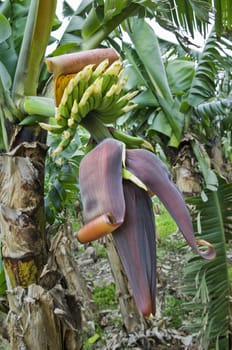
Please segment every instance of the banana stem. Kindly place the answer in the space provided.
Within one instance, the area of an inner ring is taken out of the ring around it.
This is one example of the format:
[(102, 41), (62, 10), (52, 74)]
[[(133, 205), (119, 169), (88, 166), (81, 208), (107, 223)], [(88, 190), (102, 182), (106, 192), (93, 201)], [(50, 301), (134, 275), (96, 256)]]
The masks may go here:
[(24, 95), (24, 85), (25, 77), (27, 73), (27, 69), (29, 58), (30, 52), (30, 48), (32, 40), (36, 18), (38, 12), (38, 8), (39, 4), (37, 0), (32, 0), (30, 4), (24, 35), (21, 48), (17, 65), (13, 85), (12, 94), (13, 98), (17, 99)]
[(103, 139), (108, 138), (112, 138), (112, 136), (110, 132), (106, 126), (96, 117), (92, 114), (89, 114), (88, 116), (84, 118), (81, 122), (81, 124), (91, 135), (97, 143), (100, 143)]
[(116, 16), (111, 20), (105, 24), (95, 33), (90, 37), (82, 42), (81, 47), (82, 50), (88, 50), (93, 49), (99, 46), (102, 41), (106, 39), (109, 34), (121, 23), (127, 18), (133, 15), (136, 10), (140, 7), (140, 5), (133, 3)]
[(16, 69), (12, 95), (14, 99), (19, 99), (26, 95), (36, 95), (37, 91), (37, 85), (42, 62), (49, 38), (56, 6), (56, 0), (52, 0), (48, 1), (44, 0), (31, 0), (30, 6), (25, 29), (25, 32)]

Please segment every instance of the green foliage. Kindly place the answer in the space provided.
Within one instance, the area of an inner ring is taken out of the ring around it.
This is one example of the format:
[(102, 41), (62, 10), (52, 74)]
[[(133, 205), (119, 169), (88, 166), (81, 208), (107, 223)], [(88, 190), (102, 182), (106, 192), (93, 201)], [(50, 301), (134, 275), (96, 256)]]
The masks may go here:
[(159, 238), (163, 241), (170, 235), (177, 231), (177, 226), (175, 222), (171, 216), (165, 208), (160, 204), (159, 203), (160, 209), (160, 215), (156, 215), (155, 218), (157, 229), (157, 233)]
[(97, 244), (96, 247), (96, 252), (98, 257), (101, 258), (107, 258), (107, 252), (105, 246), (100, 244)]
[(0, 297), (4, 295), (5, 295), (7, 287), (6, 284), (5, 275), (2, 261), (2, 257), (0, 253)]
[[(84, 154), (84, 148), (87, 142), (87, 135), (84, 131), (83, 134), (77, 135), (76, 136), (70, 145), (55, 161), (52, 157), (48, 155), (46, 162), (45, 192), (45, 203), (46, 217), (48, 224), (53, 224), (55, 220), (59, 222), (63, 220), (62, 215), (62, 210), (70, 211), (73, 215), (74, 205), (75, 201), (79, 199), (78, 175), (80, 162)], [(50, 144), (51, 149), (49, 154), (51, 154), (52, 150), (56, 148), (60, 138), (55, 138), (51, 135), (49, 135), (48, 144)]]
[(204, 349), (228, 349), (229, 327), (229, 317), (231, 317), (230, 304), (229, 297), (231, 289), (231, 282), (229, 278), (226, 244), (226, 240), (231, 240), (232, 206), (232, 185), (227, 183), (223, 180), (219, 179), (219, 189), (215, 192), (207, 190), (206, 193), (208, 199), (206, 204), (198, 196), (188, 201), (195, 207), (194, 216), (194, 226), (199, 238), (209, 241), (215, 247), (217, 254), (216, 258), (211, 261), (207, 261), (195, 256), (190, 259), (185, 269), (185, 283), (184, 292), (193, 297), (192, 301), (189, 306), (199, 316), (198, 321), (194, 322), (194, 328), (200, 332), (201, 336), (201, 343)]
[(110, 285), (106, 286), (107, 285), (100, 287), (95, 287), (93, 293), (93, 299), (99, 307), (101, 309), (108, 308), (112, 308), (116, 305), (117, 301), (115, 289), (115, 286), (112, 282)]
[[(158, 42), (156, 35), (152, 28), (142, 19), (134, 19), (130, 19), (127, 31), (131, 39), (134, 46), (142, 67), (143, 67), (144, 76), (147, 82), (146, 86), (148, 86), (158, 102), (161, 109), (157, 115), (156, 122), (157, 124), (156, 129), (170, 137), (170, 145), (174, 146), (178, 146), (181, 136), (183, 128), (183, 122), (184, 120), (179, 108), (177, 101), (174, 100), (170, 89)], [(169, 131), (166, 127), (167, 121), (169, 125)]]
[(196, 106), (204, 101), (209, 99), (215, 96), (215, 77), (218, 68), (218, 64), (221, 60), (220, 55), (220, 44), (216, 39), (216, 35), (213, 30), (207, 41), (205, 46), (201, 57), (199, 61), (190, 91), (188, 99), (188, 103), (192, 106)]
[(174, 296), (170, 295), (166, 295), (165, 298), (165, 307), (162, 311), (162, 317), (167, 317), (168, 319), (169, 325), (173, 328), (177, 329), (181, 327), (182, 326), (183, 318), (185, 315), (185, 310), (183, 306), (183, 300)]
[[(196, 27), (205, 34), (210, 11), (211, 1), (192, 0), (169, 2), (160, 1), (154, 2), (141, 0), (133, 1), (97, 1), (83, 0), (75, 13), (66, 3), (64, 14), (71, 16), (69, 24), (54, 55), (102, 45), (113, 45), (120, 53), (121, 48), (114, 39), (116, 35), (112, 32), (117, 27), (117, 34), (121, 34), (121, 30), (118, 26), (124, 19), (133, 14), (124, 12), (132, 4), (142, 18), (130, 20), (128, 31), (131, 35), (134, 48), (124, 45), (126, 57), (129, 64), (128, 71), (133, 74), (133, 85), (144, 90), (136, 99), (139, 104), (139, 110), (122, 118), (122, 124), (137, 136), (139, 130), (143, 136), (152, 136), (154, 143), (161, 140), (166, 147), (169, 139), (172, 145), (178, 145), (185, 131), (192, 132), (188, 122), (194, 121), (195, 135), (210, 147), (210, 139), (215, 132), (216, 125), (224, 139), (224, 154), (231, 159), (231, 136), (227, 131), (231, 129), (231, 109), (230, 86), (225, 96), (217, 100), (215, 91), (219, 69), (226, 69), (225, 60), (221, 61), (222, 57), (228, 58), (218, 42), (218, 37), (214, 33), (209, 37), (193, 80), (193, 67), (195, 59), (185, 60), (179, 57), (164, 64), (156, 36), (149, 26), (143, 21), (142, 17), (155, 17), (160, 24), (177, 32), (178, 27), (187, 29), (193, 35)], [(195, 301), (203, 302), (203, 318), (200, 322), (206, 329), (204, 341), (208, 337), (220, 343), (219, 335), (227, 339), (228, 321), (227, 323), (229, 290), (228, 276), (231, 272), (226, 263), (226, 239), (231, 239), (231, 204), (231, 185), (220, 183), (219, 190), (215, 192), (206, 191), (208, 200), (205, 204), (199, 198), (193, 203), (199, 211), (201, 226), (204, 238), (215, 244), (218, 252), (217, 259), (211, 263), (194, 257), (188, 267), (185, 278), (191, 283), (187, 293), (195, 294)], [(73, 207), (73, 202), (77, 199), (78, 187), (77, 179), (80, 160), (84, 153), (83, 147), (86, 143), (86, 136), (83, 136), (83, 143), (77, 136), (70, 148), (54, 161), (48, 154), (46, 168), (45, 201), (47, 220), (50, 224), (62, 218), (60, 214), (63, 210)], [(0, 77), (5, 89), (11, 89), (28, 15), (30, 0), (0, 2)], [(224, 0), (215, 2), (217, 8), (216, 15), (216, 33), (222, 32), (222, 28), (231, 29), (231, 2)], [(162, 213), (157, 219), (158, 232), (162, 238), (176, 230), (167, 214)], [(112, 306), (115, 301), (115, 289), (111, 286), (95, 292), (95, 297), (99, 304), (105, 306), (103, 299), (107, 299)], [(5, 114), (5, 101), (1, 100), (1, 112), (0, 148), (5, 151), (7, 143), (5, 122), (8, 118)], [(88, 22), (88, 14), (96, 8), (94, 27), (88, 26), (92, 33), (83, 35), (83, 24)], [(0, 261), (0, 295), (6, 291), (4, 273)], [(166, 314), (175, 306), (179, 309), (178, 301), (168, 298)], [(205, 174), (205, 179), (209, 179), (210, 164), (202, 164), (201, 169)], [(49, 139), (48, 143), (51, 147), (60, 140)], [(86, 46), (83, 46), (84, 36), (88, 38)], [(54, 29), (60, 24), (54, 19)], [(190, 88), (188, 104), (185, 100)], [(118, 17), (123, 11), (124, 17)], [(181, 30), (177, 36), (180, 40)], [(195, 282), (199, 288), (196, 292)]]
[(8, 39), (11, 34), (11, 28), (9, 23), (6, 18), (3, 14), (0, 14), (0, 28), (1, 34), (0, 43), (4, 42), (7, 38)]

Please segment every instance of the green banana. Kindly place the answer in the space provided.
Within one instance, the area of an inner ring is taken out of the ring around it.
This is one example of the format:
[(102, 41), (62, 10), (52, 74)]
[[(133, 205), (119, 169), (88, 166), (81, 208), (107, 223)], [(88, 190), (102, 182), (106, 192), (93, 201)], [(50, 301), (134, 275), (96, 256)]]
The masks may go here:
[(118, 140), (123, 142), (126, 146), (126, 148), (131, 149), (144, 148), (154, 151), (153, 146), (147, 141), (141, 138), (132, 136), (124, 133), (120, 131), (113, 128), (110, 128), (110, 131), (114, 138)]
[(111, 106), (111, 109), (108, 110), (103, 112), (99, 115), (99, 120), (100, 118), (103, 123), (112, 123), (116, 121), (116, 119), (130, 111), (137, 107), (137, 105), (136, 104), (132, 104), (128, 105), (128, 103), (126, 106), (120, 109), (116, 110), (114, 107), (114, 105)]
[(80, 101), (78, 105), (78, 111), (81, 117), (83, 118), (87, 115), (90, 110), (90, 97), (91, 97), (93, 93), (93, 89), (91, 84), (84, 92)]
[(59, 108), (57, 108), (56, 111), (55, 115), (55, 119), (56, 123), (62, 126), (66, 126), (67, 124), (67, 118), (64, 118), (61, 114)]
[(62, 140), (56, 149), (53, 151), (52, 156), (54, 156), (58, 154), (64, 150), (64, 149), (68, 147), (74, 136), (76, 131), (76, 129), (73, 129), (69, 128), (65, 130), (63, 134), (63, 138)]
[(48, 117), (47, 116), (37, 115), (29, 115), (25, 117), (19, 124), (21, 126), (30, 126), (35, 125), (39, 122), (44, 122), (48, 120)]
[(73, 89), (72, 93), (73, 101), (78, 101), (79, 99), (79, 88), (78, 84), (76, 84)]
[(68, 97), (66, 105), (67, 105), (69, 112), (71, 110), (73, 103), (73, 97), (71, 92), (69, 95), (68, 93)]
[(114, 75), (104, 74), (102, 76), (103, 81), (102, 84), (102, 95), (104, 96), (109, 90), (112, 86), (118, 82), (118, 77)]
[(95, 81), (98, 77), (102, 76), (102, 75), (105, 71), (109, 64), (109, 59), (106, 59), (104, 60), (98, 64), (94, 71), (93, 72), (91, 77), (90, 80), (91, 83)]
[(70, 117), (68, 120), (68, 127), (71, 129), (75, 129), (76, 131), (78, 124), (74, 118)]
[(120, 72), (122, 72), (123, 69), (121, 68), (123, 67), (122, 62), (121, 60), (117, 60), (115, 61), (105, 70), (104, 74), (111, 75), (119, 76)]
[(88, 81), (81, 79), (78, 85), (79, 92), (78, 90), (78, 102), (80, 102), (83, 96), (83, 95), (88, 87), (88, 82), (86, 82)]
[(94, 65), (92, 64), (87, 66), (80, 72), (79, 88), (78, 98), (78, 102), (80, 101), (84, 92), (87, 88), (89, 86), (89, 82), (93, 72), (93, 69)]
[(68, 119), (70, 115), (70, 113), (67, 105), (65, 104), (60, 104), (58, 107), (58, 111), (59, 115), (65, 119)]
[(48, 131), (52, 133), (59, 134), (61, 134), (64, 130), (65, 132), (66, 127), (60, 125), (54, 124), (45, 124), (47, 123), (40, 122), (39, 124), (41, 128)]
[(102, 89), (103, 79), (102, 77), (98, 77), (94, 82), (92, 85), (93, 89), (94, 106), (93, 107), (94, 110), (97, 110), (100, 105), (102, 101)]
[(77, 100), (74, 100), (74, 102), (71, 110), (71, 114), (70, 118), (74, 120), (75, 122), (79, 123), (81, 121), (81, 117), (78, 113), (78, 105)]
[[(109, 65), (109, 59), (105, 59), (99, 65), (90, 64), (85, 67), (70, 79), (64, 90), (60, 103), (56, 110), (55, 119), (55, 123), (50, 125), (41, 122), (41, 127), (49, 131), (56, 133), (63, 133), (62, 141), (53, 153), (54, 155), (59, 153), (68, 146), (75, 134), (78, 124), (88, 115), (90, 111), (94, 111), (94, 114), (104, 123), (113, 123), (118, 117), (136, 107), (137, 106), (129, 102), (139, 91), (129, 92), (123, 96), (123, 92), (128, 79), (128, 77), (122, 77), (123, 70), (122, 61), (118, 59)], [(140, 144), (136, 139), (129, 139), (125, 136), (118, 136), (124, 138), (126, 144), (136, 145)]]
[(100, 115), (107, 115), (107, 113), (110, 113), (111, 115), (113, 108), (114, 110), (114, 106), (117, 102), (122, 96), (122, 90), (124, 87), (126, 83), (126, 82), (125, 78), (123, 81), (118, 81), (117, 83), (112, 85), (105, 95), (102, 100), (102, 102), (97, 111), (99, 114)]

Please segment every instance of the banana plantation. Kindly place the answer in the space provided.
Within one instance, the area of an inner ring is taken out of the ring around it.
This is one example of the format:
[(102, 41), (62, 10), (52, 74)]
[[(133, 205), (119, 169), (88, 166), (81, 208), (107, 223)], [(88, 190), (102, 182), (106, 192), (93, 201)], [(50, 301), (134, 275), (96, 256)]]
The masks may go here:
[(232, 2), (228, 0), (93, 0), (76, 1), (72, 7), (69, 1), (43, 0), (0, 0), (0, 302), (0, 350), (48, 350), (139, 349), (232, 350), (232, 79)]

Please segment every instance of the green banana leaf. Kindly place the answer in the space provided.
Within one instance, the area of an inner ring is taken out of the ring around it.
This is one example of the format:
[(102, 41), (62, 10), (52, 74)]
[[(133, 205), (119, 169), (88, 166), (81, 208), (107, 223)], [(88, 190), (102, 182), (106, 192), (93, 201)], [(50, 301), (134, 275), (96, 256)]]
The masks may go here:
[(194, 330), (200, 332), (201, 344), (203, 350), (214, 349), (222, 349), (229, 350), (229, 319), (232, 311), (229, 299), (231, 292), (232, 282), (229, 276), (229, 267), (227, 259), (227, 243), (232, 237), (232, 184), (228, 184), (222, 178), (218, 178), (219, 186), (217, 191), (206, 190), (208, 201), (204, 203), (200, 197), (195, 197), (188, 200), (189, 204), (194, 207), (193, 220), (194, 218), (194, 227), (198, 237), (206, 240), (213, 244), (217, 253), (215, 260), (211, 261), (206, 261), (196, 256), (191, 258), (185, 268), (184, 284), (183, 291), (192, 297), (192, 301), (188, 304), (188, 308), (199, 317), (198, 322), (195, 323)]
[(219, 67), (219, 63), (221, 59), (220, 45), (217, 39), (216, 34), (213, 29), (207, 41), (205, 46), (201, 57), (198, 63), (195, 74), (189, 94), (188, 101), (189, 105), (194, 106), (194, 107), (206, 101), (215, 96), (215, 78)]
[(150, 85), (156, 92), (158, 96), (166, 100), (166, 102), (171, 104), (173, 101), (172, 95), (169, 86), (164, 65), (162, 59), (157, 37), (150, 25), (146, 23), (144, 19), (132, 18), (131, 17), (127, 31), (135, 47), (137, 53), (145, 69), (146, 74), (150, 80)]
[(137, 54), (141, 62), (140, 67), (142, 66), (142, 70), (148, 86), (151, 90), (158, 102), (164, 113), (164, 115), (170, 125), (172, 132), (170, 139), (169, 145), (177, 147), (180, 141), (184, 125), (184, 116), (180, 111), (178, 103), (173, 98), (168, 81), (159, 46), (158, 40), (155, 33), (149, 24), (147, 24), (143, 18), (131, 18), (127, 27), (127, 31), (135, 48)]
[(216, 116), (221, 115), (226, 116), (228, 115), (228, 111), (231, 111), (232, 107), (231, 99), (230, 95), (228, 98), (218, 99), (213, 101), (202, 103), (195, 107), (194, 111), (197, 115), (202, 117), (206, 116), (212, 120), (215, 119)]
[[(211, 15), (215, 17), (215, 25), (217, 34), (220, 35), (226, 29), (231, 29), (232, 23), (232, 2), (229, 0), (217, 0), (213, 2), (212, 0), (198, 1), (200, 0), (171, 0), (168, 1), (169, 7), (169, 11), (164, 12), (163, 16), (173, 23), (178, 28), (182, 27), (185, 31), (189, 32), (194, 38), (196, 32), (199, 31), (203, 37), (206, 37), (209, 28)], [(214, 4), (215, 9), (212, 8)]]
[(166, 68), (166, 72), (169, 85), (172, 94), (177, 95), (181, 95), (186, 91), (188, 91), (191, 85), (195, 70), (195, 65), (194, 61), (178, 58), (179, 59), (174, 59), (167, 62)]
[(211, 168), (211, 164), (210, 159), (206, 151), (202, 145), (195, 139), (194, 142), (191, 142), (194, 154), (195, 154), (201, 172), (204, 178), (206, 188), (212, 191), (216, 191), (218, 187), (218, 180), (216, 175), (212, 169)]

